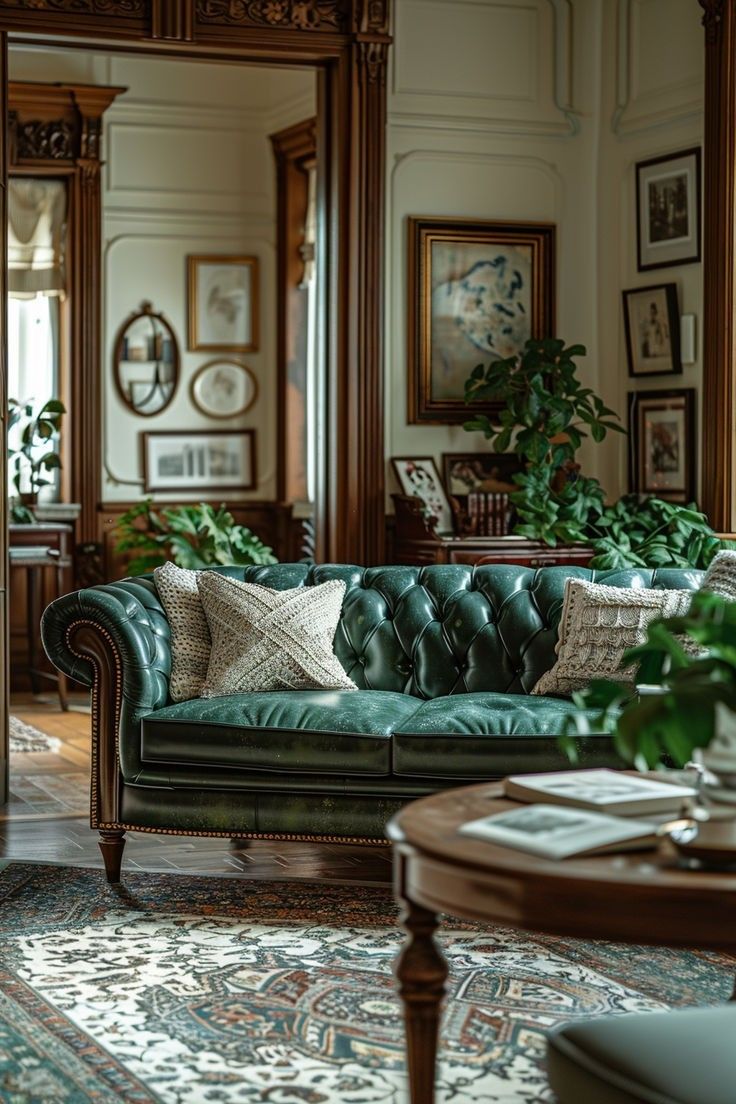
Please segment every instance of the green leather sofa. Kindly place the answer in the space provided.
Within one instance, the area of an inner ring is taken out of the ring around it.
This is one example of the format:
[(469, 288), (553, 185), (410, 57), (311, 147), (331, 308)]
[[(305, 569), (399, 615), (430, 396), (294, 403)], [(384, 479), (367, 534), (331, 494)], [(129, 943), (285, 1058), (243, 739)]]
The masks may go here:
[[(47, 655), (59, 670), (93, 689), (91, 826), (99, 831), (109, 879), (118, 880), (126, 830), (229, 837), (335, 838), (365, 842), (383, 838), (385, 822), (407, 801), (436, 790), (520, 772), (560, 769), (567, 765), (556, 743), (568, 702), (529, 694), (541, 674), (552, 666), (565, 580), (572, 575), (613, 585), (695, 589), (701, 580), (699, 571), (637, 570), (598, 573), (582, 568), (549, 567), (536, 570), (510, 565), (365, 568), (341, 565), (278, 564), (266, 567), (217, 568), (233, 577), (280, 589), (342, 579), (348, 584), (334, 650), (359, 691), (257, 693), (171, 704), (168, 689), (170, 665), (169, 627), (152, 578), (129, 579), (68, 594), (52, 603), (43, 616), (42, 636)], [(609, 736), (593, 735), (580, 745), (582, 764), (592, 766), (616, 764)]]

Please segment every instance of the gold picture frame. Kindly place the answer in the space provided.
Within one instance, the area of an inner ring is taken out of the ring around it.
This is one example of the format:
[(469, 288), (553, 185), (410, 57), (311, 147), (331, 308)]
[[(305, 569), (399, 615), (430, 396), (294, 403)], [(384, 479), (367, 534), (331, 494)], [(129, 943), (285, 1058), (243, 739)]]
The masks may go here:
[(461, 424), (475, 412), (492, 413), (494, 404), (478, 404), (471, 409), (464, 403), (464, 383), (476, 366), (517, 354), (529, 338), (555, 337), (555, 225), (546, 223), (496, 222), (450, 218), (408, 217), (408, 423)]
[(243, 353), (257, 351), (259, 347), (259, 262), (257, 257), (245, 255), (200, 254), (187, 256), (187, 279), (188, 347), (189, 351)]

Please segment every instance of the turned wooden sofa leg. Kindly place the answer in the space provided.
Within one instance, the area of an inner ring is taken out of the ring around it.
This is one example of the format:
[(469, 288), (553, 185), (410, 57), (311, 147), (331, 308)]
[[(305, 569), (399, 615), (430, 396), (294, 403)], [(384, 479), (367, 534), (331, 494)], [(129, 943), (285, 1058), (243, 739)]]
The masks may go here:
[(121, 867), (125, 843), (125, 831), (121, 830), (105, 831), (99, 831), (99, 845), (103, 858), (108, 883), (114, 884), (120, 882)]

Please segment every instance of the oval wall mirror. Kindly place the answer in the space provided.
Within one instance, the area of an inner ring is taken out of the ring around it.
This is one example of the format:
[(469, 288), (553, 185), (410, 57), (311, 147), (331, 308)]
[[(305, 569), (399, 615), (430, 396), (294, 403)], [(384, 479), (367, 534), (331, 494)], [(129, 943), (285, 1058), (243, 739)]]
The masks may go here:
[(120, 397), (127, 407), (139, 416), (151, 416), (161, 413), (173, 399), (179, 376), (179, 347), (172, 327), (161, 313), (154, 311), (152, 302), (145, 301), (139, 311), (134, 311), (119, 329), (114, 346), (114, 366), (115, 380)]

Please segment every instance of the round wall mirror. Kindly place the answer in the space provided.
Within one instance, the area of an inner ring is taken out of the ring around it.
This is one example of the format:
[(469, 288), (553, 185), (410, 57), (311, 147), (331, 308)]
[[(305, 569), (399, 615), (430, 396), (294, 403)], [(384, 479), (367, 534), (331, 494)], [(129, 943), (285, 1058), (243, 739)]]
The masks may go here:
[(114, 351), (114, 366), (115, 380), (120, 397), (127, 407), (139, 416), (151, 416), (161, 413), (170, 403), (176, 390), (179, 374), (179, 348), (173, 329), (162, 314), (154, 311), (152, 303), (144, 302), (139, 311), (133, 313), (123, 324), (117, 334)]

